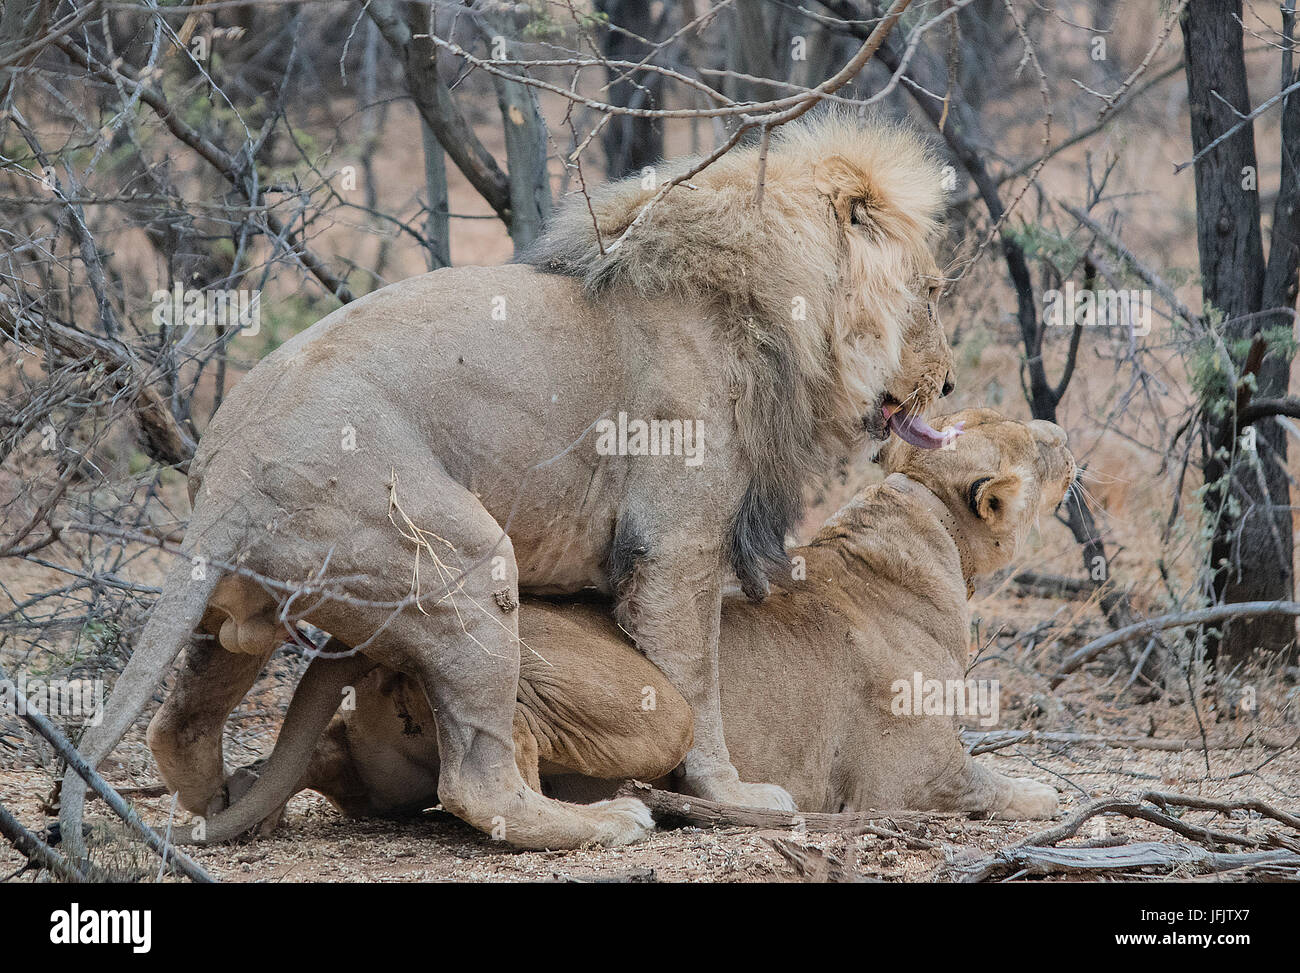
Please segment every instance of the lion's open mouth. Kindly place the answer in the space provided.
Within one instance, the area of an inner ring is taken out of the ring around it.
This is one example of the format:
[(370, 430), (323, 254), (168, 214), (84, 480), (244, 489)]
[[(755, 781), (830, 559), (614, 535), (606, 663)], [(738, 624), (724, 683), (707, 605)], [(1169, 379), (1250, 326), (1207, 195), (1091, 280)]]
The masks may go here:
[(882, 406), (882, 412), (887, 428), (901, 439), (913, 446), (923, 449), (935, 449), (940, 448), (955, 440), (964, 430), (964, 422), (959, 422), (941, 431), (935, 430), (922, 415), (906, 411), (898, 401), (887, 396)]

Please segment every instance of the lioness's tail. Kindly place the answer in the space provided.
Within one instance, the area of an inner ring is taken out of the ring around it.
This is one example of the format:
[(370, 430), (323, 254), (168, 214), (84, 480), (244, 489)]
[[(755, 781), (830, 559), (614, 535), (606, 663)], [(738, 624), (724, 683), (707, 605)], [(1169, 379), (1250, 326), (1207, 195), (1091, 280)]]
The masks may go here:
[[(99, 725), (88, 728), (79, 745), (79, 751), (91, 768), (95, 768), (113, 749), (146, 706), (171, 665), (202, 619), (209, 599), (224, 572), (207, 563), (201, 571), (187, 559), (181, 559), (167, 574), (162, 593), (155, 604), (141, 636), (107, 703)], [(81, 830), (86, 784), (76, 772), (68, 769), (62, 782), (60, 806), (60, 828), (65, 850), (75, 859), (85, 858), (85, 846)]]
[[(340, 658), (319, 655), (310, 663), (293, 697), (274, 748), (257, 780), (243, 797), (205, 823), (203, 837), (177, 843), (219, 843), (234, 839), (260, 823), (290, 798), (309, 764), (318, 739), (339, 706), (343, 689), (354, 683), (377, 664), (364, 656), (357, 654)], [(324, 651), (334, 653), (350, 651), (347, 646), (331, 638)]]

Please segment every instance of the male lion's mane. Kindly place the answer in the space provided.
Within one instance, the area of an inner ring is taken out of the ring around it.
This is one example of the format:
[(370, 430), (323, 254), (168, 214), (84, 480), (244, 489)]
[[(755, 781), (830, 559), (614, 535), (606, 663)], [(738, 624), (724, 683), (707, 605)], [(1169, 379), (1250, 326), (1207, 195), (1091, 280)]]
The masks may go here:
[[(841, 112), (823, 112), (774, 131), (769, 149), (761, 204), (756, 202), (759, 146), (741, 146), (658, 200), (643, 223), (613, 247), (664, 182), (693, 167), (696, 158), (659, 164), (650, 180), (640, 173), (603, 186), (563, 206), (544, 234), (520, 258), (543, 271), (575, 276), (594, 300), (623, 287), (643, 297), (670, 296), (707, 311), (729, 356), (738, 435), (752, 478), (730, 527), (729, 557), (747, 595), (762, 596), (767, 571), (785, 565), (784, 538), (801, 514), (803, 486), (862, 435), (863, 420), (883, 392), (884, 377), (896, 368), (907, 325), (928, 293), (921, 278), (933, 265), (932, 247), (942, 201), (940, 165), (912, 129), (876, 120), (863, 121)], [(847, 226), (853, 213), (860, 226)]]

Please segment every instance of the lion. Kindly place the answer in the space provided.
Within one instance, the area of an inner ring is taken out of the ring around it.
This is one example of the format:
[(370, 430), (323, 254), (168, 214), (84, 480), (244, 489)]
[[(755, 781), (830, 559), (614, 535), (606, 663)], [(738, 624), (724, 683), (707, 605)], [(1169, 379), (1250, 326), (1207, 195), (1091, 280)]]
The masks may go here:
[[(922, 416), (952, 384), (952, 358), (933, 305), (940, 282), (934, 256), (942, 198), (940, 166), (910, 128), (830, 113), (780, 129), (771, 142), (761, 203), (755, 196), (760, 149), (738, 148), (657, 201), (641, 224), (635, 221), (657, 192), (638, 179), (615, 182), (566, 208), (522, 261), (504, 266), (442, 269), (381, 288), (337, 310), (265, 357), (229, 394), (202, 439), (188, 474), (193, 512), (182, 550), (101, 721), (80, 743), (92, 766), (103, 759), (142, 710), (182, 647), (187, 651), (175, 691), (148, 730), (164, 781), (186, 811), (209, 817), (228, 805), (220, 728), (275, 648), (303, 622), (329, 634), (328, 652), (358, 655), (415, 678), (429, 700), (440, 746), (438, 796), (454, 814), (521, 847), (557, 848), (636, 841), (653, 825), (643, 804), (628, 798), (581, 806), (546, 798), (526, 785), (516, 766), (513, 727), (520, 661), (519, 592), (562, 594), (593, 588), (612, 597), (616, 618), (694, 712), (694, 743), (684, 762), (685, 786), (696, 795), (745, 805), (794, 809), (792, 796), (770, 782), (741, 780), (724, 740), (717, 676), (717, 637), (723, 580), (731, 570), (750, 599), (764, 598), (806, 487), (844, 455), (898, 436), (931, 448), (942, 441)], [(62, 834), (79, 855), (84, 784), (71, 772), (63, 781)], [(690, 170), (687, 160), (663, 165), (659, 180)], [(689, 424), (693, 451), (684, 457), (677, 429)]]
[[(926, 451), (892, 440), (881, 456), (887, 479), (863, 490), (828, 520), (808, 545), (789, 551), (800, 577), (784, 581), (762, 604), (729, 597), (723, 604), (720, 635), (721, 701), (732, 756), (740, 773), (780, 783), (806, 811), (903, 810), (960, 811), (1011, 819), (1049, 818), (1058, 804), (1055, 789), (1028, 778), (1011, 779), (971, 759), (960, 742), (954, 712), (915, 695), (916, 685), (966, 686), (970, 633), (969, 596), (972, 581), (1011, 562), (1037, 518), (1061, 504), (1076, 475), (1064, 430), (1047, 421), (1018, 422), (983, 408), (948, 416), (966, 429), (953, 450)], [(576, 797), (608, 795), (629, 777), (679, 787), (669, 775), (692, 747), (692, 718), (686, 701), (611, 620), (607, 606), (590, 598), (559, 601), (530, 597), (521, 604), (519, 626), (525, 644), (514, 723), (517, 761), (531, 787)], [(242, 773), (246, 795), (212, 822), (226, 839), (256, 825), (272, 828), (292, 791), (314, 789), (350, 817), (399, 816), (438, 803), (439, 757), (431, 713), (417, 682), (380, 666), (357, 680), (353, 705), (337, 713), (344, 673), (327, 686), (303, 680), (270, 760)], [(309, 677), (337, 662), (315, 661)]]

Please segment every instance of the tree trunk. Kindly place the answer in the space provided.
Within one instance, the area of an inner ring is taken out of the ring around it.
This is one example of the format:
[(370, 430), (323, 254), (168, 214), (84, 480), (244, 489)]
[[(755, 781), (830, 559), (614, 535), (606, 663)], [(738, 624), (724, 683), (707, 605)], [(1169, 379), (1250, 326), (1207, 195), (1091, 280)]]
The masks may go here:
[[(1236, 410), (1250, 398), (1250, 387), (1230, 387), (1231, 375), (1222, 384), (1205, 389), (1202, 468), (1206, 487), (1203, 505), (1212, 527), (1209, 585), (1216, 603), (1293, 598), (1292, 533), (1284, 431), (1271, 419), (1259, 424), (1255, 441), (1237, 435)], [(1266, 269), (1261, 234), (1253, 128), (1249, 123), (1200, 158), (1195, 167), (1197, 234), (1207, 325), (1220, 332), (1238, 378), (1253, 371), (1258, 396), (1285, 396), (1289, 385), (1290, 357), (1283, 348), (1271, 349), (1261, 332), (1276, 324), (1276, 315), (1263, 315)], [(1251, 111), (1243, 52), (1241, 0), (1192, 0), (1182, 20), (1193, 148), (1200, 153)], [(1291, 618), (1266, 616), (1225, 624), (1221, 638), (1206, 638), (1209, 655), (1236, 663), (1256, 650), (1295, 651), (1295, 624)], [(1291, 199), (1290, 232), (1294, 234), (1295, 172), (1293, 159), (1288, 187), (1286, 165), (1279, 207)], [(1278, 262), (1286, 259), (1286, 219), (1275, 228), (1273, 246)], [(1290, 281), (1290, 304), (1294, 303), (1294, 268), (1277, 267), (1269, 280)], [(1268, 306), (1278, 308), (1287, 284), (1272, 283)], [(1259, 336), (1250, 353), (1241, 346)], [(1286, 114), (1295, 113), (1294, 103), (1287, 104)]]
[(388, 0), (369, 0), (363, 8), (401, 62), (409, 91), (423, 121), (433, 132), (447, 155), (507, 226), (512, 229), (512, 196), (510, 180), (477, 137), (472, 127), (459, 108), (450, 89), (439, 77), (437, 59), (432, 55), (433, 47), (427, 38), (416, 38), (407, 22), (402, 19)]
[[(548, 132), (533, 87), (504, 79), (495, 74), (491, 76), (501, 116), (505, 141), (510, 204), (509, 231), (517, 253), (533, 242), (541, 233), (551, 214), (553, 204), (548, 166)], [(522, 5), (511, 11), (503, 9), (485, 9), (481, 19), (475, 22), (493, 57), (512, 57), (515, 41), (509, 38), (521, 37), (535, 13)], [(511, 33), (496, 35), (491, 32), (507, 26)]]
[[(739, 73), (765, 79), (789, 80), (792, 62), (793, 21), (785, 7), (756, 0), (737, 0), (730, 20), (731, 38), (728, 67)], [(729, 95), (738, 100), (766, 101), (789, 95), (791, 90), (779, 85), (745, 81), (736, 78), (728, 79)]]
[[(447, 183), (445, 153), (437, 133), (423, 113), (420, 122), (428, 208), (425, 223), (426, 261), (430, 271), (451, 266), (450, 243), (449, 194)], [(408, 81), (413, 91), (417, 86), (435, 84), (437, 80), (436, 49), (428, 37), (419, 35), (433, 33), (435, 10), (410, 5), (406, 12), (409, 35), (406, 42), (409, 50)]]
[[(602, 133), (602, 144), (605, 152), (607, 175), (613, 180), (653, 165), (664, 156), (663, 123), (659, 120), (618, 115), (611, 119)], [(657, 39), (658, 23), (652, 12), (652, 5), (644, 0), (598, 0), (596, 8), (608, 16), (610, 25), (623, 30), (607, 29), (602, 40), (602, 54), (610, 60), (640, 61), (648, 51), (647, 46), (627, 34), (634, 34), (652, 41)], [(633, 108), (662, 108), (663, 75), (653, 72), (637, 72), (620, 81), (627, 69), (610, 67), (606, 73), (610, 82), (609, 99), (612, 104)]]

